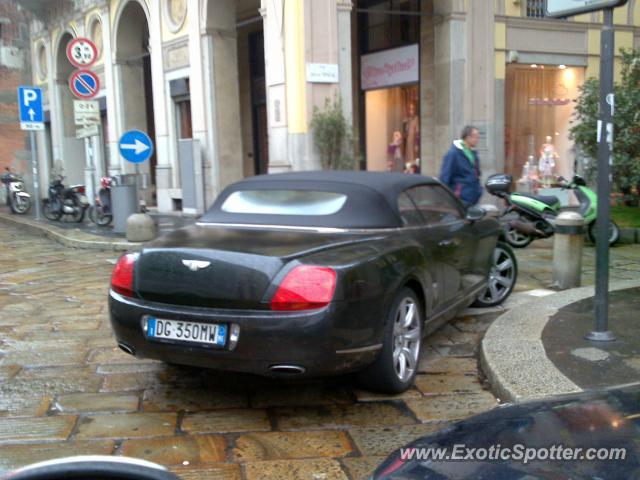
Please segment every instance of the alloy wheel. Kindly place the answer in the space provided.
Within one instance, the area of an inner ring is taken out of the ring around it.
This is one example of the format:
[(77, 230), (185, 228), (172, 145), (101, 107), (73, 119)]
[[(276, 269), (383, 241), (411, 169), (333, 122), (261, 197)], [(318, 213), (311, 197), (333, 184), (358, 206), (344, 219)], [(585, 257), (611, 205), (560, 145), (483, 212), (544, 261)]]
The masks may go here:
[(421, 339), (419, 319), (418, 306), (412, 298), (404, 298), (400, 303), (396, 312), (394, 320), (393, 337), (393, 358), (394, 368), (397, 376), (401, 382), (405, 382), (411, 378), (417, 367)]
[(511, 291), (515, 279), (516, 269), (511, 257), (506, 250), (498, 245), (494, 250), (493, 259), (493, 263), (490, 270), (488, 286), (482, 299), (487, 303), (498, 303), (504, 299)]
[(508, 227), (506, 230), (506, 238), (509, 243), (510, 244), (515, 247), (524, 247), (528, 245), (531, 241), (529, 235), (523, 233), (512, 227)]

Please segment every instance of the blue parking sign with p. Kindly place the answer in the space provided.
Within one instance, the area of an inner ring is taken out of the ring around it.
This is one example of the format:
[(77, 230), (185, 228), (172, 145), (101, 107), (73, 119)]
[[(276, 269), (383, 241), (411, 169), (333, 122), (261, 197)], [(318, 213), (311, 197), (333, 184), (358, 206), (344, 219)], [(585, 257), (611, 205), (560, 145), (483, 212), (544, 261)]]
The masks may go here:
[(23, 86), (18, 87), (19, 112), (21, 129), (26, 130), (44, 130), (44, 119), (42, 101), (42, 91), (39, 87)]

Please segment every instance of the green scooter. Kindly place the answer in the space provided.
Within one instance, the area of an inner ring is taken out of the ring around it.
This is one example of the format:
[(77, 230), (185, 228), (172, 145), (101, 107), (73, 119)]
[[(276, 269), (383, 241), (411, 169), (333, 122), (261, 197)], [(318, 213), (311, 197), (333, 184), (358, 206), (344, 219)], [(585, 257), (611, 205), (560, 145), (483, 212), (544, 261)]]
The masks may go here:
[[(503, 199), (507, 206), (501, 217), (510, 218), (517, 214), (517, 218), (512, 218), (505, 226), (504, 236), (507, 243), (516, 248), (524, 248), (537, 238), (547, 238), (553, 235), (555, 231), (555, 219), (561, 211), (574, 209), (569, 208), (561, 209), (560, 200), (555, 196), (546, 196), (523, 193), (511, 193), (512, 176), (503, 174), (497, 174), (489, 177), (485, 185), (489, 193)], [(578, 212), (584, 217), (588, 235), (591, 242), (595, 243), (595, 230), (597, 210), (597, 196), (595, 192), (587, 187), (585, 180), (576, 174), (570, 182), (561, 176), (557, 179), (564, 189), (569, 189), (573, 191), (579, 203)], [(610, 220), (609, 231), (609, 244), (613, 245), (619, 240), (620, 234), (618, 226)]]

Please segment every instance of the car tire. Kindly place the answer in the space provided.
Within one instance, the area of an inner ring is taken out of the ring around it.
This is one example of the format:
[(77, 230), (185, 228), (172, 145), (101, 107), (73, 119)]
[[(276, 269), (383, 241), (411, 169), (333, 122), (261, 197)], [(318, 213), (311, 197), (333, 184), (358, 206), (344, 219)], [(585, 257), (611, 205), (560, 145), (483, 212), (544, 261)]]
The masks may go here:
[(412, 386), (418, 369), (421, 346), (423, 322), (423, 308), (420, 301), (414, 291), (405, 287), (400, 290), (395, 297), (385, 323), (382, 350), (374, 362), (359, 374), (359, 381), (364, 388), (389, 394), (402, 393)]
[[(619, 228), (616, 223), (612, 220), (610, 220), (609, 229), (609, 245), (611, 246), (615, 245), (618, 241), (620, 237), (620, 232)], [(588, 233), (589, 239), (595, 246), (596, 240), (596, 221), (594, 221), (589, 224), (588, 229)]]
[(504, 302), (512, 292), (517, 280), (518, 270), (517, 260), (512, 248), (506, 242), (498, 241), (494, 250), (487, 288), (478, 296), (472, 305), (474, 307), (490, 307), (498, 305)]

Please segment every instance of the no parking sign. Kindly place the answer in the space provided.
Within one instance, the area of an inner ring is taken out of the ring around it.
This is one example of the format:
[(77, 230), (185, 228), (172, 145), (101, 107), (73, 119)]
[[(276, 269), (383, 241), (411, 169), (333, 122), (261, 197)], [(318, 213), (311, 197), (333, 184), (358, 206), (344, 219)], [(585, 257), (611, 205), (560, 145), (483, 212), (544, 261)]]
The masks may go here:
[(70, 89), (75, 96), (80, 99), (90, 99), (95, 97), (98, 93), (100, 89), (100, 82), (97, 75), (91, 71), (87, 70), (78, 70), (71, 75), (69, 82)]

